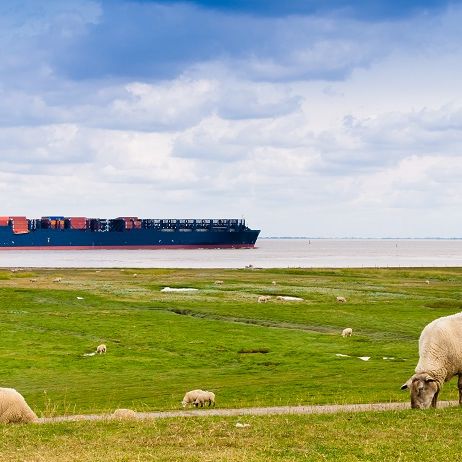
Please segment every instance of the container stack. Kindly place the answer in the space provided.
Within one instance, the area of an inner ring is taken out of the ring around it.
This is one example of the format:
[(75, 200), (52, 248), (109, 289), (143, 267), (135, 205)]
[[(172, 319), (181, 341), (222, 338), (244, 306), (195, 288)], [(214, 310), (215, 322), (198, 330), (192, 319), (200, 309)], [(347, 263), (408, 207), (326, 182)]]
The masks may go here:
[(66, 219), (66, 228), (82, 230), (82, 229), (86, 229), (86, 225), (87, 221), (86, 217), (70, 217)]
[(28, 221), (28, 219), (24, 216), (11, 216), (13, 217), (9, 217), (12, 227), (13, 233), (16, 234), (24, 234), (29, 232)]
[(3, 216), (1, 217), (0, 218), (0, 226), (8, 226), (9, 224), (9, 217), (7, 216)]
[(124, 221), (126, 230), (135, 229), (140, 229), (141, 227), (141, 220), (137, 217), (120, 217), (117, 219), (120, 219)]

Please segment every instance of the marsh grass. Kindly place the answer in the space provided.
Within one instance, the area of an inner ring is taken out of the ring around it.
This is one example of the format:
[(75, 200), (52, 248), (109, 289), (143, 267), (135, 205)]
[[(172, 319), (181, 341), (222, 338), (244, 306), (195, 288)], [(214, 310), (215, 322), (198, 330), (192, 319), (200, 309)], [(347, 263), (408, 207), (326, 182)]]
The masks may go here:
[[(50, 269), (0, 270), (0, 385), (17, 388), (40, 417), (82, 413), (111, 413), (117, 408), (129, 408), (139, 411), (178, 409), (185, 390), (203, 388), (215, 391), (219, 408), (314, 404), (336, 404), (407, 401), (409, 396), (398, 388), (412, 373), (417, 360), (417, 340), (422, 328), (433, 319), (462, 310), (462, 269), (402, 269), (294, 269), (202, 270), (144, 269), (130, 270)], [(457, 408), (415, 412), (411, 411), (307, 416), (216, 417), (124, 422), (82, 422), (24, 426), (0, 426), (0, 460), (17, 461), (186, 461), (371, 460), (449, 460), (460, 451), (461, 415)], [(160, 293), (164, 286), (199, 288), (197, 293)], [(456, 384), (450, 383), (444, 386), (441, 399), (456, 399)], [(305, 301), (292, 303), (277, 300), (276, 295), (301, 296)], [(102, 341), (108, 345), (108, 354), (89, 356)], [(340, 334), (344, 327), (353, 327), (353, 337), (343, 339)], [(258, 295), (272, 295), (269, 303), (257, 303)], [(249, 423), (251, 427), (236, 429), (236, 421)], [(336, 303), (336, 295), (346, 296), (347, 303)], [(369, 362), (359, 360), (358, 356), (371, 356)]]
[[(462, 415), (459, 409), (446, 409), (441, 410), (364, 413), (351, 413), (328, 415), (308, 415), (184, 418), (144, 421), (120, 422), (116, 421), (82, 422), (21, 426), (0, 426), (0, 452), (2, 459), (13, 462), (38, 461), (45, 462), (100, 461), (183, 461), (187, 462), (200, 461), (254, 462), (275, 461), (408, 461), (423, 460), (452, 461), (462, 449), (460, 434)], [(237, 422), (249, 425), (243, 428), (236, 428)]]

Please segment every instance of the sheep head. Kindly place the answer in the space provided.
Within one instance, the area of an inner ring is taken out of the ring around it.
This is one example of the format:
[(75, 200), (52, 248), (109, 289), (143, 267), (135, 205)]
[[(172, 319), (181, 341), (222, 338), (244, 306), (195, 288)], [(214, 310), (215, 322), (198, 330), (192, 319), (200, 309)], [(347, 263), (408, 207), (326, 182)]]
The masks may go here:
[(438, 392), (440, 387), (437, 381), (427, 373), (420, 373), (418, 374), (414, 374), (401, 388), (402, 390), (406, 389), (410, 389), (411, 408), (416, 409), (426, 409), (432, 406), (434, 397)]

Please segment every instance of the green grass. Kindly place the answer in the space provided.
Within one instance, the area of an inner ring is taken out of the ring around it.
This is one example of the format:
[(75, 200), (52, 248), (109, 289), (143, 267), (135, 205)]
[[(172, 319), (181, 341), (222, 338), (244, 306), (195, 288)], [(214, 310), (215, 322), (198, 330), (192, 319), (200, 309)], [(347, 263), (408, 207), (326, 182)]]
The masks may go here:
[[(219, 408), (311, 404), (330, 404), (409, 401), (408, 395), (399, 388), (412, 374), (418, 358), (417, 341), (422, 328), (434, 318), (462, 311), (462, 268), (436, 269), (299, 269), (205, 270), (144, 269), (140, 270), (32, 269), (15, 272), (0, 269), (0, 385), (18, 389), (39, 416), (109, 412), (124, 406), (138, 411), (178, 409), (184, 392), (198, 387), (215, 391)], [(449, 438), (453, 455), (460, 444), (451, 431), (462, 424), (457, 409), (416, 413), (411, 412), (326, 416), (252, 417), (251, 427), (238, 434), (232, 418), (170, 419), (156, 422), (47, 424), (42, 426), (1, 427), (4, 460), (139, 460), (191, 460), (376, 460), (381, 453), (386, 460), (411, 460), (411, 455), (427, 454), (431, 444), (436, 444), (436, 460), (444, 460), (446, 442), (434, 443), (443, 434)], [(302, 296), (303, 302), (284, 302), (274, 298), (267, 303), (256, 303), (259, 294)], [(161, 293), (161, 287), (198, 287), (198, 293)], [(445, 385), (439, 399), (456, 399), (455, 381)], [(85, 356), (103, 342), (109, 347), (107, 355)], [(42, 459), (32, 457), (34, 444), (48, 455)], [(344, 339), (340, 334), (344, 327), (353, 327), (353, 337)], [(113, 438), (118, 441), (112, 458), (105, 458)], [(85, 444), (75, 459), (70, 447)], [(348, 303), (337, 303), (336, 295), (346, 296)], [(430, 425), (428, 417), (438, 420), (437, 430)], [(371, 356), (369, 362), (360, 361), (357, 356)], [(224, 285), (215, 285), (214, 280), (224, 280)], [(51, 282), (59, 275), (61, 283)]]
[[(459, 409), (438, 410), (299, 416), (219, 417), (180, 418), (151, 421), (121, 422), (82, 422), (21, 426), (0, 426), (0, 448), (1, 460), (12, 462), (49, 461), (67, 462), (71, 461), (114, 462), (124, 461), (251, 462), (284, 461), (397, 461), (434, 460), (440, 462), (453, 461), (462, 449), (460, 434), (462, 415)], [(236, 422), (251, 424), (246, 428), (236, 428)]]

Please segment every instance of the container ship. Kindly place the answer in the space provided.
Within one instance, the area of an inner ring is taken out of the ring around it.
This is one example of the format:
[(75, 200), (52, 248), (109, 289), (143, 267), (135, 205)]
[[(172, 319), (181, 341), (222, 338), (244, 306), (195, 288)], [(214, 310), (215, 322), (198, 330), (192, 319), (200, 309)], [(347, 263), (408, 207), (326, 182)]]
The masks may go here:
[(247, 227), (244, 219), (141, 219), (137, 217), (119, 217), (110, 219), (79, 217), (47, 216), (36, 219), (29, 219), (24, 216), (0, 216), (0, 249), (13, 249), (17, 250), (42, 249), (68, 250), (73, 249), (136, 249), (211, 248), (253, 248), (260, 232)]

